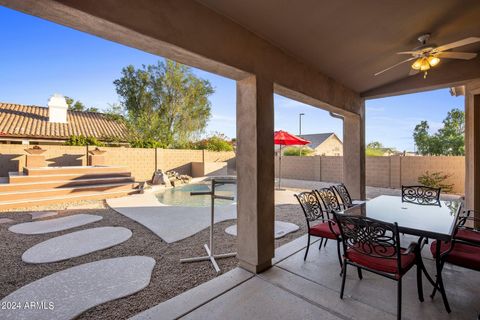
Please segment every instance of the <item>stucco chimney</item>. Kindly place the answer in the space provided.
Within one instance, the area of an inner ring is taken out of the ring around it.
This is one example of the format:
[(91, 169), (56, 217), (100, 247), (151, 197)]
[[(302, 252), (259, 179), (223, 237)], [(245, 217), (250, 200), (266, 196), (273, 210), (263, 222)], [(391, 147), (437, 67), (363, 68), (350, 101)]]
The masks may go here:
[(63, 95), (59, 94), (54, 94), (49, 98), (48, 102), (49, 122), (62, 123), (67, 123), (67, 112), (68, 106), (65, 99)]

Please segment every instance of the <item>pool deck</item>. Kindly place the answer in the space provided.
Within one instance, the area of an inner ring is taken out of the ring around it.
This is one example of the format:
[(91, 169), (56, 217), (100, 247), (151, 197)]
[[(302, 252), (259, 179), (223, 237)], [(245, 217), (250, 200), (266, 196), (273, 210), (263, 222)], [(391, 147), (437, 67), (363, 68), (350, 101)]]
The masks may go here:
[[(112, 209), (129, 218), (143, 225), (154, 233), (168, 243), (179, 241), (193, 235), (206, 228), (210, 225), (210, 207), (172, 206), (168, 206), (159, 202), (154, 193), (145, 193), (119, 198), (108, 199), (107, 203)], [(215, 223), (223, 221), (236, 219), (236, 204), (216, 206), (215, 211)], [(293, 191), (286, 190), (282, 191), (275, 191), (275, 201), (276, 205), (297, 203)]]

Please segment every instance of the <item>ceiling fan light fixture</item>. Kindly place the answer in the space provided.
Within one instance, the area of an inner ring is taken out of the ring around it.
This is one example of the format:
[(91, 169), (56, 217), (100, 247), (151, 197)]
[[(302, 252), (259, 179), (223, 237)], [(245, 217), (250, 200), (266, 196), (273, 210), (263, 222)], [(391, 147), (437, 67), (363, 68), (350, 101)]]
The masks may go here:
[(421, 66), (420, 67), (420, 71), (426, 71), (430, 69), (431, 67), (431, 66), (427, 58), (422, 58)]
[[(429, 59), (430, 58), (422, 57), (420, 58), (419, 58), (413, 63), (411, 67), (416, 70), (425, 71), (430, 69), (432, 65), (430, 64)], [(436, 59), (438, 59), (437, 57)], [(438, 63), (437, 61), (436, 63)]]
[(436, 66), (440, 61), (439, 57), (431, 56), (428, 58), (428, 62), (432, 68), (433, 67)]
[(423, 58), (418, 58), (412, 65), (411, 67), (416, 70), (420, 70), (422, 64)]
[(442, 59), (453, 59), (470, 60), (475, 58), (479, 54), (472, 52), (465, 52), (449, 51), (452, 49), (480, 42), (480, 37), (470, 37), (457, 41), (439, 46), (433, 44), (429, 44), (428, 42), (430, 34), (420, 35), (418, 39), (421, 45), (409, 51), (405, 51), (397, 52), (397, 54), (404, 55), (409, 55), (410, 57), (395, 64), (374, 74), (375, 77), (408, 62), (415, 61), (411, 65), (412, 70), (409, 73), (409, 75), (415, 75), (420, 71), (424, 73), (426, 77), (427, 70), (437, 66)]

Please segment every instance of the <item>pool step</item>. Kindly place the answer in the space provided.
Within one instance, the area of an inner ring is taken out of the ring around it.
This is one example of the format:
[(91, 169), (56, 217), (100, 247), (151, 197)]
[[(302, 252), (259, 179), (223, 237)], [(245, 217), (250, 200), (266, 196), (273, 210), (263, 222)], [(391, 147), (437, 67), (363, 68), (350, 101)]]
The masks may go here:
[(23, 172), (9, 172), (8, 181), (11, 184), (33, 183), (38, 182), (63, 181), (68, 180), (72, 181), (76, 180), (97, 179), (107, 178), (124, 177), (131, 177), (131, 173), (122, 169), (121, 171), (108, 172), (104, 173), (90, 173), (86, 172), (82, 173), (56, 174), (34, 175), (28, 175)]
[(32, 206), (72, 200), (95, 199), (106, 199), (112, 197), (122, 196), (132, 193), (138, 192), (137, 185), (134, 178), (125, 166), (87, 166), (83, 167), (73, 166), (69, 167), (53, 167), (25, 168), (20, 172), (10, 172), (8, 178), (0, 180), (0, 209)]
[(48, 189), (69, 188), (81, 186), (96, 185), (112, 184), (119, 183), (134, 183), (134, 178), (130, 176), (121, 176), (117, 177), (111, 177), (89, 178), (85, 179), (65, 180), (58, 180), (54, 177), (50, 177), (50, 180), (30, 182), (8, 183), (0, 183), (0, 193), (11, 192), (18, 192), (30, 190), (44, 190)]
[(62, 187), (47, 189), (38, 189), (32, 190), (18, 191), (0, 192), (0, 202), (6, 201), (21, 200), (29, 201), (33, 199), (48, 197), (62, 196), (69, 195), (77, 195), (85, 193), (98, 192), (113, 192), (123, 190), (129, 190), (134, 188), (134, 183), (130, 182), (121, 182), (123, 183), (101, 184), (97, 184), (87, 185), (72, 187)]
[(122, 190), (107, 192), (88, 192), (80, 194), (72, 194), (65, 196), (58, 196), (46, 197), (28, 200), (18, 200), (0, 201), (0, 210), (6, 209), (19, 208), (26, 208), (34, 206), (55, 204), (58, 203), (73, 202), (83, 200), (101, 200), (109, 198), (122, 197), (131, 194), (137, 193), (139, 191), (136, 189), (126, 189)]
[(127, 168), (123, 166), (66, 166), (64, 167), (48, 167), (30, 168), (26, 167), (22, 170), (27, 176), (45, 175), (74, 174), (82, 175), (82, 174), (105, 173), (126, 172)]

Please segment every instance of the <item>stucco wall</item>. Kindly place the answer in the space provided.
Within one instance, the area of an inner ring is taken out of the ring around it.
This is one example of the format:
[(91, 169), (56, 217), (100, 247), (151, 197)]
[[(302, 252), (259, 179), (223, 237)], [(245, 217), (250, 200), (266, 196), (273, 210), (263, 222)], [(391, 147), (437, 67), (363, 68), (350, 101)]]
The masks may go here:
[[(453, 193), (464, 194), (465, 174), (465, 157), (408, 157), (390, 156), (392, 157), (366, 157), (366, 185), (369, 186), (389, 188), (399, 188), (404, 185), (418, 184), (418, 177), (427, 171), (432, 172), (437, 172), (439, 171), (451, 175), (446, 182), (454, 185)], [(282, 178), (319, 181), (338, 182), (343, 181), (343, 157), (314, 156), (310, 157), (304, 157), (284, 156), (282, 159)], [(278, 158), (276, 161), (276, 174), (278, 178)]]
[[(182, 174), (192, 175), (191, 163), (204, 161), (211, 162), (227, 162), (229, 175), (235, 173), (235, 152), (217, 152), (198, 150), (149, 149), (137, 148), (111, 147), (101, 147), (100, 149), (105, 150), (105, 161), (107, 165), (127, 166), (126, 167), (138, 181), (151, 179), (153, 173), (156, 168), (166, 171), (171, 170), (175, 170)], [(48, 166), (78, 166), (87, 164), (86, 155), (87, 147), (47, 145), (41, 147), (47, 151), (44, 154)], [(0, 144), (0, 177), (4, 177), (8, 176), (8, 172), (13, 172), (21, 170), (25, 165), (25, 157), (26, 153), (24, 150), (29, 146), (12, 144)]]
[[(155, 169), (174, 170), (182, 174), (192, 175), (192, 162), (227, 162), (228, 174), (236, 174), (235, 152), (217, 152), (197, 150), (152, 149), (113, 147), (102, 147), (101, 149), (106, 151), (105, 156), (106, 164), (113, 165), (126, 166), (135, 178), (140, 181), (150, 179)], [(447, 183), (454, 183), (454, 193), (464, 194), (465, 172), (465, 162), (464, 157), (406, 157), (392, 156), (390, 157), (366, 157), (366, 184), (370, 186), (392, 188), (398, 188), (402, 185), (417, 184), (418, 177), (428, 171), (432, 172), (441, 171), (450, 175)], [(293, 156), (282, 156), (282, 178), (320, 181), (341, 182), (343, 178), (343, 157), (327, 156), (297, 157)], [(63, 166), (86, 165), (86, 147), (64, 146), (51, 146), (41, 146), (48, 151), (44, 153), (48, 166)], [(0, 144), (0, 177), (6, 177), (10, 171), (17, 171), (25, 165), (26, 145)], [(275, 173), (278, 178), (278, 156), (275, 160)]]

